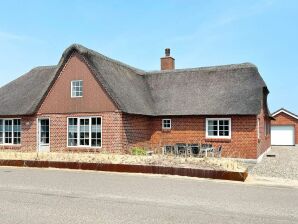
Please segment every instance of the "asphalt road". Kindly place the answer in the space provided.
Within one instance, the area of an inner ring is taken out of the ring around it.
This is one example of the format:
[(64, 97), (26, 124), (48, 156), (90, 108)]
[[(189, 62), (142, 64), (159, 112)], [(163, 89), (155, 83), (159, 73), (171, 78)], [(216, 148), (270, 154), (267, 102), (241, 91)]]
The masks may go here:
[(217, 181), (194, 178), (175, 177), (152, 175), (125, 174), (96, 172), (25, 168), (16, 168), (0, 167), (0, 224), (24, 223), (37, 224), (66, 223), (163, 223), (269, 223), (298, 223), (298, 188), (250, 185), (241, 183)]

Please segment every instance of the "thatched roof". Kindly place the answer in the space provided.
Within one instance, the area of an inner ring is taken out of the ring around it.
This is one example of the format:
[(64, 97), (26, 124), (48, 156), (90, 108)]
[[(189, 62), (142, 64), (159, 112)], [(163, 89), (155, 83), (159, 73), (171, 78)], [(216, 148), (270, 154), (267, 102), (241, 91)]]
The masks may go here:
[(39, 67), (32, 70), (23, 76), (0, 88), (0, 115), (27, 115), (35, 113), (51, 85), (72, 53), (76, 51), (85, 59), (90, 68), (111, 98), (116, 104), (120, 110), (127, 113), (158, 116), (159, 115), (250, 115), (259, 114), (263, 97), (263, 90), (267, 88), (255, 65), (249, 63), (189, 69), (180, 69), (165, 71), (155, 71), (147, 72), (137, 69), (115, 60), (109, 58), (85, 47), (75, 44), (66, 49), (58, 65), (49, 67)]
[(24, 75), (15, 80), (0, 88), (0, 115), (24, 115), (33, 114), (36, 110), (40, 102), (47, 91), (51, 83), (55, 76), (56, 66), (45, 66), (43, 67), (38, 67), (33, 69)]

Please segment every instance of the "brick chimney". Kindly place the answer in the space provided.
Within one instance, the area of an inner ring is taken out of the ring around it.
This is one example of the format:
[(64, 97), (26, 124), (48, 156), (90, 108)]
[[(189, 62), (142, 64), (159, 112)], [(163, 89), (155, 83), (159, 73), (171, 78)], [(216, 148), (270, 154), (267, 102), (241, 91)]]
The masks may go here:
[(170, 56), (170, 48), (166, 48), (165, 51), (165, 57), (162, 57), (161, 60), (161, 70), (171, 70), (175, 69), (175, 60), (174, 58)]

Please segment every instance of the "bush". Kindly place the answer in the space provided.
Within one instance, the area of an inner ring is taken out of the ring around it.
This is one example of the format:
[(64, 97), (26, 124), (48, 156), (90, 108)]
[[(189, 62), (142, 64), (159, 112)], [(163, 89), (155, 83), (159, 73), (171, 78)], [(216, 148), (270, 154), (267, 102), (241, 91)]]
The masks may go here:
[(146, 155), (146, 150), (144, 148), (140, 147), (132, 147), (131, 150), (131, 154), (134, 155)]

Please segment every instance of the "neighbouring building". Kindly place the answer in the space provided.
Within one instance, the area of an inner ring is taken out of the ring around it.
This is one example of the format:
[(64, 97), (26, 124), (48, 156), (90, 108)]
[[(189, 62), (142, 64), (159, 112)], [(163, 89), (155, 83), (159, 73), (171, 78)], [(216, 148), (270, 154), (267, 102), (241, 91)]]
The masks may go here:
[(58, 65), (37, 67), (15, 80), (0, 88), (0, 149), (5, 149), (41, 151), (124, 151), (133, 146), (140, 146), (159, 151), (165, 144), (186, 143), (211, 143), (215, 146), (223, 145), (223, 156), (250, 159), (258, 159), (270, 146), (270, 115), (267, 105), (268, 88), (260, 75), (256, 66), (249, 63), (185, 69), (175, 69), (175, 60), (170, 54), (170, 50), (166, 48), (166, 55), (161, 58), (161, 71), (143, 71), (107, 57), (80, 45), (74, 44), (65, 50)]
[(271, 141), (272, 145), (285, 145), (289, 146), (294, 145), (298, 145), (298, 115), (295, 114), (283, 108), (281, 108), (272, 114), (273, 118), (271, 130), (272, 136)]

